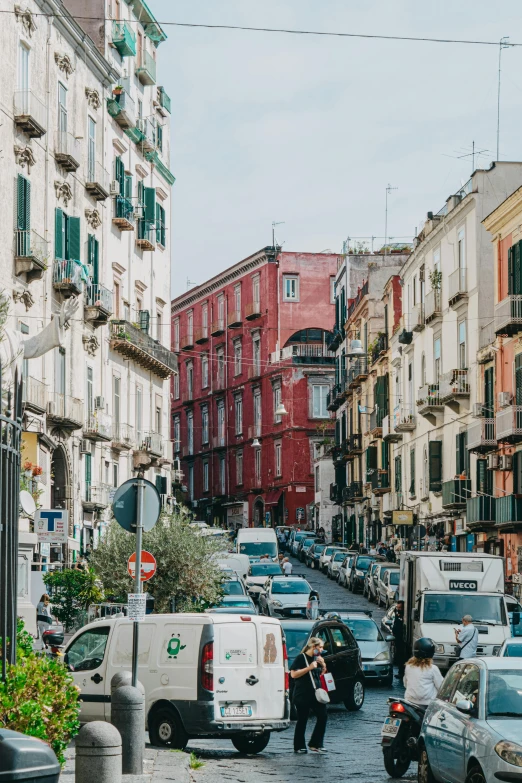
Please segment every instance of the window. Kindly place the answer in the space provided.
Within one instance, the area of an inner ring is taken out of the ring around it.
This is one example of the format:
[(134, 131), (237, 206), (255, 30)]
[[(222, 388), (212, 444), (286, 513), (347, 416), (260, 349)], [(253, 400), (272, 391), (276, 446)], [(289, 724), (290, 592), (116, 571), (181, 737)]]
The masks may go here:
[(121, 378), (115, 375), (113, 378), (113, 421), (114, 425), (118, 428), (120, 424), (121, 414)]
[(156, 315), (156, 338), (160, 343), (162, 339), (162, 323), (163, 317), (162, 312), (161, 310), (157, 310)]
[(225, 380), (225, 367), (224, 350), (221, 348), (216, 351), (217, 359), (217, 383), (218, 389), (224, 388)]
[(242, 397), (238, 394), (235, 398), (235, 435), (241, 435), (243, 431), (243, 404)]
[(434, 440), (429, 442), (428, 446), (429, 454), (429, 491), (438, 492), (442, 492), (442, 440)]
[(275, 443), (275, 476), (279, 478), (282, 474), (282, 443), (278, 442), (279, 443)]
[(261, 487), (261, 448), (257, 448), (254, 453), (255, 471), (255, 479), (256, 487)]
[(85, 500), (90, 503), (91, 499), (92, 469), (92, 456), (90, 453), (84, 455), (84, 467), (85, 489)]
[[(136, 385), (136, 398), (135, 421), (137, 440), (138, 444), (138, 448), (140, 448), (143, 441), (143, 390), (141, 385)], [(179, 389), (178, 391), (178, 397), (179, 395)], [(175, 378), (179, 376), (176, 375)]]
[(335, 304), (336, 300), (335, 295), (335, 276), (331, 276), (330, 279), (330, 303)]
[(190, 502), (194, 500), (194, 467), (192, 464), (188, 466), (188, 488)]
[(299, 277), (296, 275), (283, 275), (283, 301), (299, 301)]
[(17, 246), (16, 251), (18, 256), (29, 256), (31, 251), (30, 218), (30, 205), (31, 185), (29, 180), (18, 174), (17, 181)]
[(241, 450), (236, 452), (236, 485), (243, 485), (243, 451)]
[(175, 416), (173, 420), (173, 428), (174, 450), (175, 453), (179, 453), (181, 450), (181, 437), (180, 420), (179, 416)]
[(253, 358), (253, 371), (256, 376), (260, 374), (261, 352), (261, 344), (259, 332), (252, 336)]
[(60, 133), (67, 133), (67, 89), (62, 83), (58, 83), (58, 129)]
[(259, 305), (260, 301), (260, 276), (257, 274), (252, 277), (252, 289), (253, 303)]
[(353, 649), (355, 645), (350, 634), (346, 629), (331, 627), (330, 631), (333, 643), (333, 653), (339, 653), (349, 649)]
[(156, 393), (155, 398), (155, 433), (162, 433), (162, 397)]
[(201, 354), (201, 379), (202, 377), (201, 385), (202, 389), (207, 388), (209, 384), (208, 365), (208, 354)]
[(96, 178), (96, 121), (90, 116), (88, 116), (88, 149), (87, 147), (88, 157), (87, 164), (88, 170), (87, 174), (88, 182), (95, 182)]
[(224, 456), (220, 456), (219, 463), (219, 492), (222, 496), (226, 494), (226, 477), (225, 464), (225, 460)]
[(193, 399), (194, 385), (193, 387), (194, 374), (193, 367), (193, 363), (194, 362), (190, 361), (186, 363), (187, 385), (187, 397), (189, 400)]
[[(94, 235), (88, 234), (87, 251), (87, 261), (89, 270), (89, 274), (93, 284), (98, 286), (99, 282), (99, 242)], [(96, 301), (98, 297), (97, 292), (92, 291)]]
[[(127, 322), (130, 321), (130, 306), (128, 302), (124, 300), (123, 303), (123, 317)], [(119, 314), (119, 309), (118, 312)]]
[(86, 397), (87, 417), (89, 421), (93, 413), (94, 407), (94, 391), (93, 386), (94, 382), (93, 377), (93, 368), (88, 366), (86, 374)]
[(458, 232), (457, 239), (458, 261), (458, 266), (461, 273), (461, 280), (466, 267), (466, 259), (465, 236), (465, 230), (463, 226)]
[(275, 413), (281, 404), (282, 400), (281, 391), (281, 387), (280, 382), (273, 385), (273, 405), (274, 419), (274, 423), (281, 423), (282, 419), (282, 416)]
[(416, 495), (415, 465), (415, 447), (410, 450), (410, 481), (409, 494), (410, 498), (414, 498)]
[(224, 306), (225, 302), (223, 293), (217, 297), (218, 320), (222, 328), (224, 321)]
[(173, 351), (179, 351), (180, 339), (180, 325), (179, 318), (176, 318), (174, 321), (173, 347)]
[(402, 494), (402, 456), (397, 456), (394, 461), (395, 487), (395, 493)]
[(201, 422), (202, 440), (202, 444), (209, 444), (209, 415), (208, 406), (201, 407)]
[(470, 454), (467, 448), (467, 430), (464, 430), (456, 435), (456, 475), (470, 479)]
[(441, 337), (439, 336), (434, 339), (434, 383), (437, 384), (439, 383), (442, 372), (441, 355)]
[(179, 400), (180, 396), (179, 372), (178, 372), (174, 374), (174, 398), (175, 400)]
[(67, 658), (67, 665), (70, 671), (90, 671), (99, 668), (103, 662), (106, 647), (110, 631), (109, 625), (104, 627), (93, 629), (86, 631), (78, 637), (68, 649)]
[(218, 440), (218, 445), (223, 446), (225, 445), (225, 416), (224, 401), (220, 400), (217, 404), (217, 418)]
[[(18, 90), (26, 92), (26, 94), (29, 89), (29, 48), (22, 42), (20, 42), (19, 50), (18, 73)], [(23, 101), (28, 104), (24, 108), (28, 111), (29, 109), (28, 103), (29, 97), (27, 94), (23, 96)]]
[(163, 125), (162, 125), (158, 122), (156, 126), (156, 143), (157, 147), (161, 154), (162, 151), (163, 153)]
[(466, 335), (466, 321), (461, 321), (458, 325), (458, 353), (459, 369), (466, 369), (467, 367)]
[(208, 306), (209, 305), (206, 304), (202, 305), (202, 326), (205, 333), (208, 327)]
[[(64, 261), (71, 260), (80, 261), (80, 218), (70, 216), (63, 212), (60, 208), (55, 208), (55, 259), (59, 261)], [(56, 282), (60, 282), (65, 276), (69, 277), (74, 276), (79, 288), (82, 286), (81, 269), (80, 265), (61, 265), (55, 273), (61, 276)]]
[(327, 409), (327, 402), (328, 386), (324, 384), (312, 384), (312, 418), (329, 418), (329, 413)]
[(320, 488), (320, 469), (318, 464), (315, 468), (315, 492), (319, 492)]
[(261, 400), (261, 390), (258, 388), (256, 388), (253, 393), (254, 421), (254, 431), (255, 437), (261, 436), (262, 417)]
[(478, 667), (471, 664), (467, 664), (461, 669), (462, 675), (459, 680), (453, 696), (450, 702), (455, 705), (459, 700), (468, 700), (478, 709), (478, 700), (480, 676)]
[(204, 461), (206, 462), (203, 462), (203, 492), (208, 492), (209, 490), (209, 465), (208, 461)]
[(421, 358), (421, 386), (422, 386), (426, 385), (427, 381), (426, 380), (426, 359), (425, 354), (423, 351)]
[(119, 486), (119, 465), (116, 461), (113, 464), (113, 487), (116, 488)]
[(448, 703), (450, 701), (454, 688), (462, 672), (462, 666), (454, 666), (445, 678), (439, 690), (437, 698)]
[(428, 459), (428, 455), (426, 447), (424, 447), (423, 452), (423, 468), (422, 481), (421, 494), (424, 498), (428, 495), (429, 489), (429, 478)]
[(241, 310), (241, 285), (239, 284), (234, 287), (234, 308), (236, 312), (236, 313), (240, 314)]
[(242, 370), (242, 345), (240, 340), (236, 340), (234, 343), (234, 375), (237, 376), (241, 374)]
[(193, 414), (191, 410), (187, 414), (187, 434), (188, 454), (193, 456), (194, 450), (194, 435), (193, 418)]

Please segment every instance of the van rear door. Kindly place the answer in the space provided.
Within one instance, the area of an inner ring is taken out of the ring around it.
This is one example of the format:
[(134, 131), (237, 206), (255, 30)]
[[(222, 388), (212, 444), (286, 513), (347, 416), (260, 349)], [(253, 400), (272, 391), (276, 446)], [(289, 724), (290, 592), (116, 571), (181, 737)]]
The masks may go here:
[(282, 718), (284, 714), (285, 699), (284, 682), (284, 667), (280, 623), (262, 623), (256, 618), (247, 615), (248, 619), (235, 622), (215, 624), (214, 674), (215, 700), (215, 718), (241, 722), (247, 719), (256, 720)]

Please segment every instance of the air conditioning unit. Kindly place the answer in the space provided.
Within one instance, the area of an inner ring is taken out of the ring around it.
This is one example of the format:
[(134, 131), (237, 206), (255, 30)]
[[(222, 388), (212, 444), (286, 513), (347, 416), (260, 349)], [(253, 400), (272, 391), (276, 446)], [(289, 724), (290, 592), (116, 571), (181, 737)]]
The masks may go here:
[(104, 410), (105, 408), (105, 401), (103, 396), (96, 396), (94, 399), (94, 406), (95, 410)]
[(56, 409), (55, 402), (53, 401), (48, 401), (47, 406), (47, 414), (50, 415), (55, 415)]
[(87, 439), (82, 439), (80, 442), (80, 454), (91, 454), (91, 444), (89, 440)]
[(119, 196), (120, 194), (120, 184), (118, 180), (115, 180), (110, 182), (110, 195), (113, 196)]
[(490, 470), (497, 470), (499, 466), (499, 455), (493, 454), (488, 456), (488, 460), (487, 469)]
[(198, 506), (198, 502), (199, 501), (195, 500), (193, 502), (192, 500), (192, 505), (194, 508)]
[(483, 403), (474, 403), (473, 408), (473, 417), (477, 418), (481, 418), (483, 415), (483, 410), (484, 406)]
[(510, 405), (512, 400), (512, 394), (509, 392), (498, 392), (498, 406), (501, 408), (506, 407)]
[(502, 471), (512, 471), (512, 455), (501, 455), (499, 459), (498, 469)]

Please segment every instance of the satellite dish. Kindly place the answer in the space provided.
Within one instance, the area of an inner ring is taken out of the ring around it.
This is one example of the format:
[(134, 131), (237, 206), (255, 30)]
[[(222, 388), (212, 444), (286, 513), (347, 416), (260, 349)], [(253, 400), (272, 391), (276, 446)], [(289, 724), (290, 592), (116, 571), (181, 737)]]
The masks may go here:
[(36, 510), (36, 504), (31, 494), (25, 490), (20, 491), (19, 500), (21, 508), (24, 514), (29, 518), (33, 518)]

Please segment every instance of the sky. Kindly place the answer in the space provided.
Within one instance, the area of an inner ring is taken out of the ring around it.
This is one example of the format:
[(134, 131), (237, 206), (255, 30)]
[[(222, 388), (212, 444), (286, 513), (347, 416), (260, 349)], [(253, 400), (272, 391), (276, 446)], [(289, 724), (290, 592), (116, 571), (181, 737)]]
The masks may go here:
[[(498, 46), (390, 41), (164, 26), (169, 38), (158, 49), (158, 79), (172, 99), (171, 169), (177, 178), (173, 188), (171, 232), (173, 297), (272, 243), (272, 222), (277, 220), (276, 241), (289, 251), (340, 252), (346, 237), (362, 238), (377, 249), (384, 242), (386, 186), (398, 188), (389, 192), (388, 235), (395, 241), (409, 241), (430, 211), (439, 211), (448, 196), (458, 190), (471, 176), (471, 158), (457, 159), (475, 144), (478, 150), (488, 150), (477, 162), (486, 167), (496, 158)], [(518, 0), (436, 0), (203, 0), (149, 0), (158, 21), (276, 27), (307, 30), (498, 41), (503, 36), (522, 44), (522, 16)], [(500, 160), (522, 160), (522, 46), (502, 51)]]

